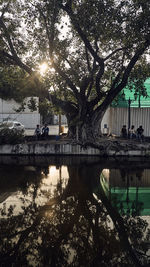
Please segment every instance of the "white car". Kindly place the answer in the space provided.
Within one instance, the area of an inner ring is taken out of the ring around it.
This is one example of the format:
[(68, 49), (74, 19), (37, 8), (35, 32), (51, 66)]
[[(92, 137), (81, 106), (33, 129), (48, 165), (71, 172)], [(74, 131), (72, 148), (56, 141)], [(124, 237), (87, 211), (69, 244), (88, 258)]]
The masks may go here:
[(15, 129), (21, 131), (25, 131), (25, 129), (24, 125), (17, 121), (2, 121), (4, 122), (0, 123), (0, 130), (5, 129), (3, 128), (7, 128), (11, 130), (11, 129)]

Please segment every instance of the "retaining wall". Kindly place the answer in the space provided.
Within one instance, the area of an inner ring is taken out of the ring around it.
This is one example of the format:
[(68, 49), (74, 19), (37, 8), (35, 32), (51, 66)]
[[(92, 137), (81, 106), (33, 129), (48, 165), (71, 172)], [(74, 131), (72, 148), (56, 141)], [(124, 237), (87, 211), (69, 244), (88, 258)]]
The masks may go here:
[(86, 148), (79, 146), (81, 145), (77, 145), (66, 143), (60, 143), (54, 142), (56, 143), (45, 143), (47, 144), (39, 143), (26, 144), (6, 145), (0, 145), (0, 155), (78, 155), (83, 156), (81, 155), (90, 156), (143, 156), (150, 157), (150, 145), (139, 144), (138, 149), (132, 150), (134, 149), (122, 149), (118, 151), (112, 150), (106, 150), (102, 149), (102, 150), (95, 148), (88, 147)]

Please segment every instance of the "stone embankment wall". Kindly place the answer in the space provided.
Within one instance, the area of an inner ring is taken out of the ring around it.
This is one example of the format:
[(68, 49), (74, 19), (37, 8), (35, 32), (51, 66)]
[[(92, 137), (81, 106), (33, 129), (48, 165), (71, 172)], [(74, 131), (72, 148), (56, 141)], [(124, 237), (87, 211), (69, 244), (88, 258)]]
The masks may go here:
[(7, 145), (0, 145), (0, 155), (73, 155), (100, 156), (143, 156), (150, 157), (150, 145), (140, 144), (133, 149), (131, 146), (131, 148), (126, 146), (106, 147), (93, 148), (89, 146), (86, 147), (86, 148), (76, 144), (66, 143), (60, 143), (57, 142), (53, 143), (27, 143), (23, 144)]

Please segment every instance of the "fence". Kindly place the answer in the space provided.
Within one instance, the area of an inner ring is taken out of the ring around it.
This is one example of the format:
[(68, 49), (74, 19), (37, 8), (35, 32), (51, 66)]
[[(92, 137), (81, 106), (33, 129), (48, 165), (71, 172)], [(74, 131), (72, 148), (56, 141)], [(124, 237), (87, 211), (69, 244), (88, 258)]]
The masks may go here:
[[(107, 116), (108, 121), (107, 123), (109, 128), (109, 132), (113, 134), (120, 135), (120, 132), (123, 125), (126, 125), (128, 129), (128, 108), (112, 108), (112, 106), (109, 110), (109, 116)], [(150, 136), (150, 108), (130, 108), (130, 125), (134, 125), (136, 130), (139, 126), (140, 125), (142, 125), (144, 129), (144, 135), (146, 136)]]

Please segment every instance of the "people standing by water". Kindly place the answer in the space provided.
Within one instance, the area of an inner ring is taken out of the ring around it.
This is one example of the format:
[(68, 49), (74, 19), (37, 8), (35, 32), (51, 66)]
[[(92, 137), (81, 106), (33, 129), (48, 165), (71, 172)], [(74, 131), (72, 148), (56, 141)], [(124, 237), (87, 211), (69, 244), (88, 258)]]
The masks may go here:
[(49, 134), (49, 127), (45, 124), (43, 128), (42, 129), (42, 137), (47, 138)]
[(126, 138), (127, 138), (127, 132), (126, 125), (123, 125), (122, 129), (121, 130), (121, 137)]
[(34, 134), (36, 136), (36, 140), (39, 140), (41, 135), (41, 131), (39, 123), (36, 127)]
[(143, 135), (144, 130), (141, 124), (140, 126), (139, 126), (135, 132), (135, 127), (133, 124), (129, 130), (129, 135), (128, 135), (126, 127), (126, 125), (123, 125), (122, 129), (121, 130), (121, 137), (125, 138), (129, 137), (130, 139), (134, 139), (134, 138), (138, 140), (143, 141), (144, 139), (144, 133)]
[(136, 134), (134, 124), (133, 126), (132, 124), (131, 129), (129, 129), (129, 138), (131, 139), (136, 138)]
[(137, 131), (137, 139), (141, 141), (144, 139), (144, 135), (143, 134), (144, 130), (142, 126), (143, 125), (140, 125), (137, 130), (136, 133)]

